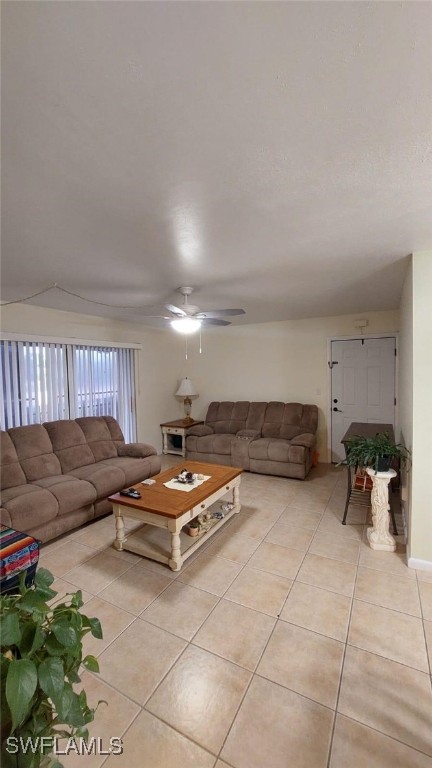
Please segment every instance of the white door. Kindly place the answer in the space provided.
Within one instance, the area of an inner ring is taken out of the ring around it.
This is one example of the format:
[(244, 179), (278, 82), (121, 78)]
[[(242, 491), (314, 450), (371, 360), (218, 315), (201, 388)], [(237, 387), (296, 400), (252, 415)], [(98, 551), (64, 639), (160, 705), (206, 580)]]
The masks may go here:
[(332, 461), (339, 461), (346, 455), (341, 440), (352, 422), (381, 423), (394, 424), (395, 398), (395, 338), (362, 339), (331, 341), (331, 415)]

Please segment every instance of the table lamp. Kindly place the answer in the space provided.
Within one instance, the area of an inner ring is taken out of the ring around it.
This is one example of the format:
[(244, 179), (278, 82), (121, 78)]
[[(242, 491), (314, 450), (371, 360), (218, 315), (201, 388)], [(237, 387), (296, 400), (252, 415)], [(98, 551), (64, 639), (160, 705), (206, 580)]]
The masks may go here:
[(175, 395), (176, 397), (183, 398), (185, 415), (184, 422), (192, 422), (193, 420), (190, 415), (191, 411), (192, 402), (190, 397), (198, 397), (198, 393), (195, 388), (190, 379), (186, 378), (182, 379), (182, 380), (178, 389)]

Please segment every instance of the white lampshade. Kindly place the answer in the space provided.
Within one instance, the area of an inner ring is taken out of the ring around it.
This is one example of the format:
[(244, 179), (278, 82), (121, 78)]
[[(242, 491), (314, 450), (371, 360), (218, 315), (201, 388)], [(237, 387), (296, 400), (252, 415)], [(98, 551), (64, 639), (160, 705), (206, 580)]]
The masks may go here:
[(186, 378), (182, 379), (182, 380), (178, 389), (174, 396), (186, 398), (184, 397), (189, 397), (198, 396), (198, 393), (195, 388), (190, 379)]
[(190, 317), (185, 316), (171, 321), (171, 327), (180, 333), (189, 334), (196, 332), (201, 326), (201, 320), (196, 318)]
[(192, 402), (190, 397), (197, 397), (198, 393), (195, 388), (190, 379), (186, 378), (182, 379), (182, 380), (178, 389), (174, 396), (182, 397), (184, 401), (185, 419), (186, 422), (192, 422), (193, 420), (190, 415)]

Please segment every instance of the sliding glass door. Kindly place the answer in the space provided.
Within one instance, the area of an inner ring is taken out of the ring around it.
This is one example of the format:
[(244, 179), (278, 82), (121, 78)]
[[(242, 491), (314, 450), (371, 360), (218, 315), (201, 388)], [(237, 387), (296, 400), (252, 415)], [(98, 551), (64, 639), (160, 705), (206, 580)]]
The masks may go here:
[(91, 416), (110, 415), (118, 420), (127, 441), (136, 440), (135, 362), (133, 349), (103, 346), (57, 344), (21, 341), (0, 341), (0, 417), (2, 429), (53, 420)]

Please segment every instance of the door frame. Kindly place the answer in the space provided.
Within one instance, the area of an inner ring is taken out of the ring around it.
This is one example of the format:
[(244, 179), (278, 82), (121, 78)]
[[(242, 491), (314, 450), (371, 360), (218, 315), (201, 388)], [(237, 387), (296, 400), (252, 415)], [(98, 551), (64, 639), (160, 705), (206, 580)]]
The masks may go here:
[(395, 362), (395, 396), (396, 400), (395, 411), (395, 422), (394, 429), (397, 442), (399, 433), (399, 377), (398, 373), (399, 363), (399, 331), (378, 333), (344, 335), (332, 336), (327, 338), (327, 367), (328, 365), (327, 380), (328, 399), (327, 408), (327, 421), (328, 425), (327, 434), (327, 448), (330, 464), (337, 463), (332, 461), (332, 400), (331, 383), (332, 371), (330, 367), (332, 346), (331, 345), (333, 341), (343, 341), (367, 339), (371, 339), (394, 338), (396, 351)]

